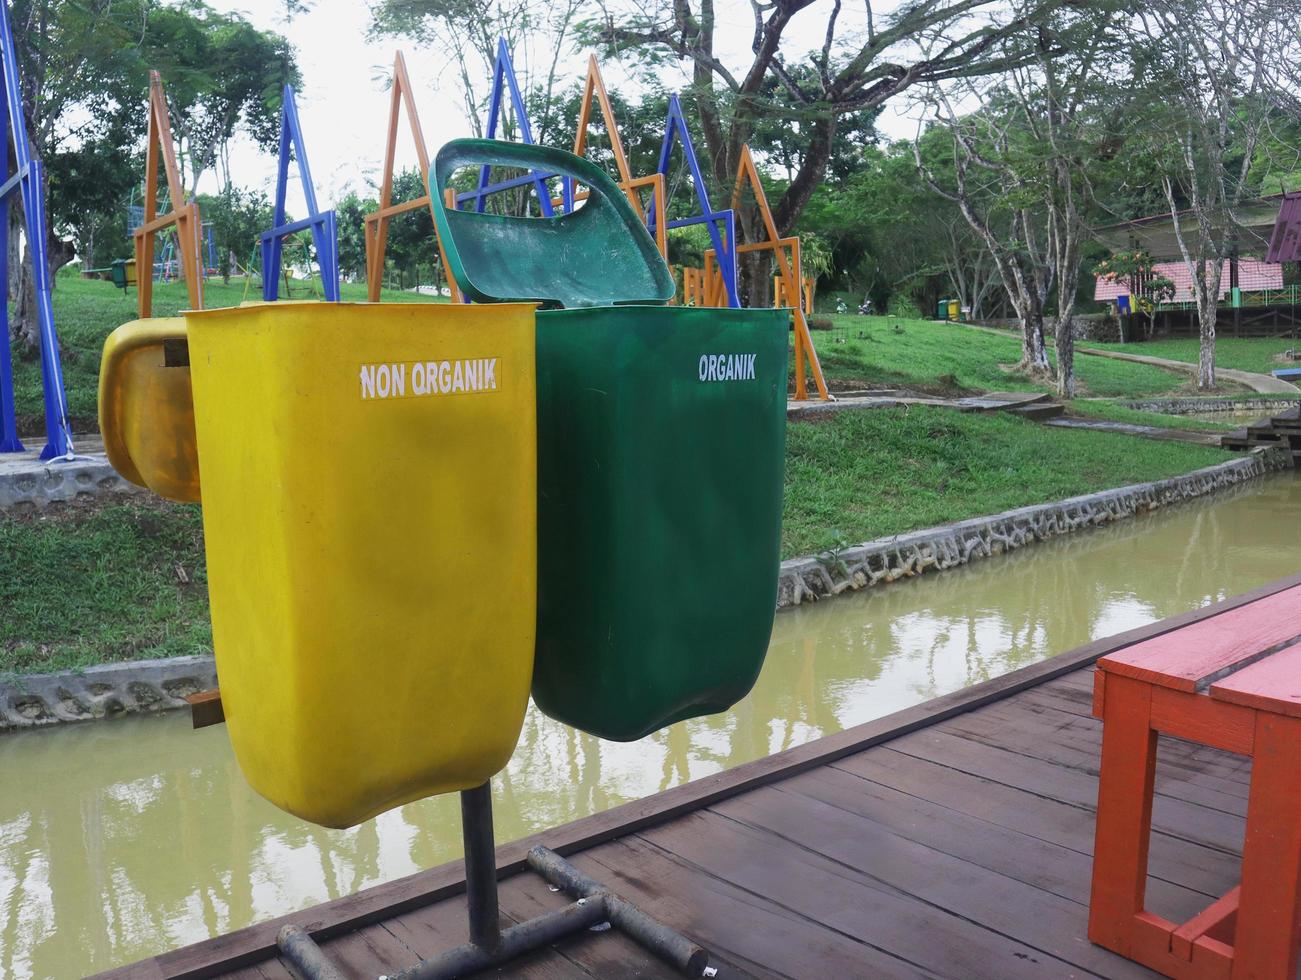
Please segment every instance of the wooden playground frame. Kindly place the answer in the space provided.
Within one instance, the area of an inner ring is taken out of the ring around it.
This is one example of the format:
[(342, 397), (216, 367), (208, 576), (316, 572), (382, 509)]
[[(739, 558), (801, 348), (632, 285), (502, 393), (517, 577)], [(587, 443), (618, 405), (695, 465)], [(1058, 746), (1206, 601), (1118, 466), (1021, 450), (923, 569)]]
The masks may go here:
[[(186, 282), (189, 302), (192, 309), (203, 309), (203, 283), (199, 261), (199, 238), (202, 226), (197, 202), (187, 201), (177, 165), (168, 109), (160, 75), (156, 70), (151, 72), (143, 222), (133, 232), (137, 282), (138, 312), (141, 318), (151, 317), (154, 253), (154, 235), (165, 228), (175, 226), (177, 241), (181, 254), (182, 274)], [(162, 216), (158, 215), (158, 166), (160, 154), (163, 162), (172, 210)]]
[[(634, 178), (621, 139), (610, 99), (595, 56), (589, 55), (588, 70), (581, 101), (572, 153), (578, 156), (585, 156), (593, 99), (597, 102), (605, 125), (618, 173), (617, 181), (644, 224), (648, 220), (647, 208), (641, 197), (642, 191), (647, 188), (651, 190), (650, 205), (653, 210), (655, 243), (661, 255), (667, 260), (666, 186), (663, 174), (658, 172), (647, 176)], [(579, 192), (572, 195), (570, 202), (585, 199), (588, 192)], [(563, 199), (556, 199), (552, 203), (564, 203)]]
[[(433, 219), (433, 208), (429, 185), (430, 161), (422, 129), (411, 92), (411, 85), (402, 51), (395, 54), (383, 175), (378, 210), (365, 216), (365, 237), (368, 298), (370, 302), (380, 302), (388, 230), (390, 218), (427, 206)], [(391, 203), (395, 156), (400, 112), (404, 105), (425, 189), (424, 195), (396, 204)], [(460, 302), (460, 294), (441, 243), (434, 232), (439, 255), (450, 290), (452, 302)], [(455, 206), (453, 193), (449, 188), (447, 197), (449, 206)]]
[[(747, 143), (742, 148), (730, 206), (734, 212), (740, 210), (745, 186), (749, 184), (764, 228), (765, 238), (759, 241), (741, 244), (732, 243), (731, 248), (736, 255), (771, 251), (778, 268), (774, 280), (774, 307), (790, 307), (794, 319), (795, 401), (808, 399), (807, 374), (812, 376), (821, 400), (830, 400), (819, 358), (813, 343), (807, 317), (812, 308), (813, 291), (811, 283), (803, 277), (799, 236), (780, 237)], [(724, 305), (723, 285), (714, 249), (705, 251), (703, 269), (683, 268), (684, 302), (710, 307)]]

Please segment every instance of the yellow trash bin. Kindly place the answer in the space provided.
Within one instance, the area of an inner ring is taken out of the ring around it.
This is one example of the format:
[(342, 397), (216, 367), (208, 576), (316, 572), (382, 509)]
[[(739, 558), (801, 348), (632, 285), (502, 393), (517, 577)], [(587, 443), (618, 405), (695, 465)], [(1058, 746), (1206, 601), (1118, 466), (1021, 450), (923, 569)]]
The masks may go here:
[(291, 813), (325, 826), (346, 827), (412, 799), (478, 786), (507, 763), (521, 730), (532, 672), (536, 594), (536, 444), (533, 304), (484, 305), (283, 303), (186, 313), (199, 453), (214, 649), (229, 735), (245, 777), (260, 794)]
[(184, 318), (137, 319), (117, 327), (106, 340), (102, 355), (98, 397), (100, 429), (110, 464), (126, 479), (174, 501), (193, 502), (200, 500), (200, 490), (194, 417)]

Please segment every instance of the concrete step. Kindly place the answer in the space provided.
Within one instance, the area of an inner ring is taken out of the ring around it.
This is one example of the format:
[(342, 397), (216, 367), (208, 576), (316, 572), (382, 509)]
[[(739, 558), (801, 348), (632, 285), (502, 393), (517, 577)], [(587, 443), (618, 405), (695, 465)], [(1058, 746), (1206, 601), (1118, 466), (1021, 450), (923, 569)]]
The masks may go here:
[(1051, 402), (1045, 402), (1016, 407), (1008, 410), (1012, 414), (1035, 421), (1043, 421), (1065, 415), (1065, 407), (1059, 403)]

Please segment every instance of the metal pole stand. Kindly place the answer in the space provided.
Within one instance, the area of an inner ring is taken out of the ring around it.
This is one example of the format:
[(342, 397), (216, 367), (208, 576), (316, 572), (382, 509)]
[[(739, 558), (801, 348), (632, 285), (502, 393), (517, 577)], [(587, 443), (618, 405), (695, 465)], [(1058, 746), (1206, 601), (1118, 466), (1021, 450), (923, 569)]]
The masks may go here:
[[(490, 787), (489, 783), (461, 793), (470, 942), (447, 951), (389, 978), (393, 980), (450, 980), (497, 966), (604, 922), (617, 929), (691, 978), (705, 975), (710, 955), (705, 949), (642, 912), (547, 848), (537, 845), (526, 855), (529, 867), (555, 887), (575, 897), (571, 905), (500, 930)], [(306, 980), (347, 980), (343, 974), (301, 926), (285, 926), (276, 938), (281, 953)]]

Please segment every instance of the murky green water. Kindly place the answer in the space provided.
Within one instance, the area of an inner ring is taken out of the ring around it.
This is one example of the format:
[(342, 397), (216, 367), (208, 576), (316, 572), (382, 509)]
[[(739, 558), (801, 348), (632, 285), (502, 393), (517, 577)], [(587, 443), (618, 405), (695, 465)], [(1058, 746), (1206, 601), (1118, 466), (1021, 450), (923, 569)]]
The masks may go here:
[[(779, 615), (767, 665), (754, 693), (730, 713), (678, 725), (635, 744), (599, 743), (531, 712), (510, 768), (494, 780), (498, 839), (505, 841), (843, 729), (1127, 628), (1181, 612), (1301, 570), (1301, 480), (1288, 474), (1200, 502), (945, 573)], [(193, 733), (185, 716), (171, 714), (0, 737), (0, 978), (71, 977), (121, 964), (442, 863), (460, 854), (456, 797), (434, 798), (393, 811), (350, 831), (324, 831), (285, 815), (252, 794), (242, 781), (221, 726)]]

